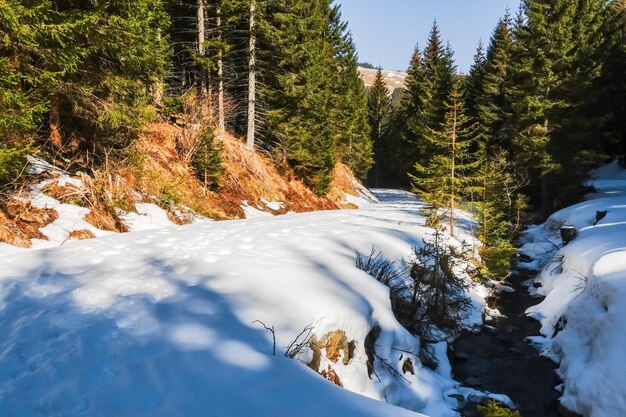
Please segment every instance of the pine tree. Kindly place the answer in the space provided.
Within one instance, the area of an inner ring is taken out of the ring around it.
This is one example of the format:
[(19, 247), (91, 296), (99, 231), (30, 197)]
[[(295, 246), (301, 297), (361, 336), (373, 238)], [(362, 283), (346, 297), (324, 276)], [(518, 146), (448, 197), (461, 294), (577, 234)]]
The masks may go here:
[(484, 88), (484, 81), (487, 62), (485, 56), (483, 44), (481, 40), (478, 45), (473, 59), (473, 63), (465, 80), (465, 105), (468, 117), (473, 121), (478, 122), (478, 104), (482, 97)]
[[(542, 0), (526, 0), (523, 5), (525, 19), (514, 32), (514, 42), (524, 47), (514, 53), (516, 86), (514, 96), (514, 110), (517, 127), (517, 134), (513, 142), (514, 156), (531, 175), (531, 183), (540, 185), (528, 190), (540, 203), (545, 214), (562, 204), (564, 199), (572, 197), (590, 165), (596, 158), (587, 154), (584, 149), (590, 136), (579, 135), (579, 119), (586, 116), (581, 104), (595, 93), (587, 87), (593, 82), (598, 63), (590, 61), (586, 45), (594, 45), (598, 30), (598, 17), (603, 2), (563, 0), (554, 1)], [(562, 184), (563, 177), (570, 179), (566, 184)], [(573, 188), (568, 184), (576, 184)]]
[(486, 137), (483, 146), (490, 151), (486, 153), (491, 157), (501, 150), (510, 150), (513, 137), (515, 133), (512, 115), (512, 73), (511, 64), (513, 49), (513, 40), (511, 34), (511, 19), (507, 12), (504, 18), (499, 21), (492, 35), (488, 49), (485, 64), (485, 70), (482, 88), (483, 92), (477, 105), (479, 123), (484, 129)]
[(13, 132), (27, 132), (33, 130), (42, 120), (46, 112), (50, 107), (50, 95), (57, 87), (61, 79), (66, 74), (76, 72), (87, 53), (87, 45), (79, 45), (78, 39), (82, 33), (87, 31), (94, 20), (94, 16), (88, 13), (75, 13), (72, 19), (68, 18), (64, 12), (59, 10), (50, 2), (42, 0), (27, 2), (20, 0), (8, 0), (0, 3), (0, 36), (2, 40), (0, 44), (0, 134), (7, 135)]
[(472, 126), (465, 112), (460, 82), (456, 81), (445, 104), (447, 110), (442, 123), (438, 129), (430, 129), (428, 134), (424, 138), (429, 144), (433, 152), (431, 159), (425, 164), (415, 164), (416, 175), (410, 175), (415, 192), (431, 205), (434, 216), (438, 216), (443, 208), (450, 229), (450, 233), (454, 235), (454, 211), (461, 203), (473, 183), (473, 172), (477, 166), (475, 155), (471, 154), (476, 126)]
[(296, 175), (301, 178), (319, 194), (328, 192), (335, 163), (333, 132), (330, 119), (332, 66), (333, 51), (329, 36), (329, 1), (317, 0), (305, 3), (294, 0), (280, 0), (268, 5), (267, 19), (261, 28), (266, 50), (271, 50), (274, 57), (274, 70), (266, 75), (262, 93), (266, 98), (268, 110), (265, 130), (269, 139), (282, 154), (284, 159)]
[(36, 74), (26, 72), (26, 57), (20, 52), (27, 46), (31, 48), (37, 48), (36, 35), (34, 24), (38, 16), (34, 13), (15, 1), (0, 2), (0, 36), (3, 40), (0, 44), (0, 136), (4, 137), (13, 132), (21, 132), (30, 130), (34, 128), (37, 120), (45, 110), (45, 104), (31, 94), (34, 86), (26, 84), (28, 77)]
[(375, 80), (370, 89), (368, 96), (368, 110), (369, 121), (371, 128), (371, 139), (373, 144), (375, 159), (375, 163), (370, 183), (377, 187), (381, 185), (381, 173), (391, 162), (391, 156), (389, 147), (389, 143), (387, 143), (391, 113), (391, 101), (388, 88), (385, 83), (381, 68), (378, 68)]
[(407, 185), (408, 173), (417, 160), (423, 149), (421, 138), (424, 134), (426, 105), (429, 98), (428, 86), (430, 85), (427, 79), (419, 45), (416, 45), (409, 66), (405, 83), (405, 89), (401, 97), (399, 106), (392, 115), (387, 150), (389, 157), (383, 171), (383, 180), (387, 185), (402, 186)]
[(352, 169), (359, 178), (364, 179), (373, 163), (373, 148), (368, 120), (367, 94), (362, 80), (359, 75), (356, 48), (347, 27), (347, 22), (341, 21), (341, 14), (339, 6), (334, 5), (331, 9), (330, 20), (330, 42), (333, 48), (332, 65), (334, 69), (331, 82), (331, 111), (330, 120), (333, 131), (335, 152), (337, 160), (342, 162)]
[(595, 51), (596, 59), (603, 63), (602, 68), (595, 81), (593, 87), (597, 94), (593, 99), (588, 101), (588, 113), (595, 121), (593, 127), (597, 136), (602, 139), (601, 144), (605, 153), (622, 155), (626, 154), (626, 120), (623, 116), (626, 112), (626, 85), (623, 81), (626, 77), (626, 2), (619, 0), (610, 2), (604, 14), (602, 30), (603, 36), (603, 46)]
[(453, 53), (450, 45), (443, 46), (438, 26), (435, 21), (431, 30), (428, 43), (423, 54), (423, 98), (424, 106), (417, 118), (409, 119), (408, 127), (418, 140), (417, 148), (419, 152), (415, 160), (420, 165), (426, 165), (433, 155), (437, 153), (437, 149), (433, 149), (432, 142), (427, 138), (432, 130), (441, 130), (449, 110), (448, 105), (454, 86), (457, 81), (456, 68), (453, 58)]
[(427, 102), (425, 125), (431, 128), (435, 128), (440, 125), (443, 121), (447, 112), (447, 107), (446, 103), (451, 93), (456, 76), (456, 67), (454, 63), (452, 50), (449, 44), (444, 47), (438, 25), (434, 22), (430, 33), (428, 42), (423, 54), (423, 64), (425, 76), (425, 89), (427, 92)]
[(198, 133), (198, 148), (193, 157), (192, 164), (196, 172), (198, 179), (203, 182), (204, 186), (209, 189), (215, 189), (219, 188), (220, 182), (225, 170), (222, 157), (223, 149), (223, 143), (217, 141), (212, 126), (208, 125), (202, 128)]
[(473, 189), (473, 204), (479, 226), (476, 237), (484, 244), (480, 249), (480, 253), (484, 266), (482, 275), (497, 276), (504, 276), (510, 268), (513, 255), (516, 251), (513, 241), (521, 225), (521, 215), (526, 208), (526, 200), (520, 193), (524, 181), (518, 176), (505, 151), (497, 151), (490, 156), (484, 157), (476, 174), (476, 179)]

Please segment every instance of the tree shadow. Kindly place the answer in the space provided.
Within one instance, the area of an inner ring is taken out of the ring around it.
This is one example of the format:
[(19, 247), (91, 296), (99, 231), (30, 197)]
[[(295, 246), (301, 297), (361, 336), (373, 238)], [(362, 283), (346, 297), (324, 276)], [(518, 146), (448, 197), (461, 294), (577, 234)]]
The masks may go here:
[[(76, 259), (72, 267), (60, 266), (58, 257), (72, 255), (72, 251), (55, 251), (43, 250), (13, 257), (12, 263), (29, 262), (29, 267), (9, 269), (0, 280), (3, 307), (0, 311), (0, 416), (286, 416), (320, 414), (345, 416), (408, 415), (404, 410), (396, 409), (341, 389), (324, 380), (300, 363), (278, 356), (272, 357), (271, 337), (266, 331), (240, 319), (237, 299), (214, 289), (213, 281), (221, 277), (202, 273), (202, 265), (187, 261), (186, 269), (169, 259), (148, 256), (142, 259), (143, 268), (124, 271), (129, 276), (139, 273), (132, 293), (105, 298), (108, 304), (88, 305), (92, 280), (110, 281), (112, 271), (101, 265), (89, 265), (89, 259)], [(162, 296), (151, 287), (157, 282), (166, 283), (167, 293)]]

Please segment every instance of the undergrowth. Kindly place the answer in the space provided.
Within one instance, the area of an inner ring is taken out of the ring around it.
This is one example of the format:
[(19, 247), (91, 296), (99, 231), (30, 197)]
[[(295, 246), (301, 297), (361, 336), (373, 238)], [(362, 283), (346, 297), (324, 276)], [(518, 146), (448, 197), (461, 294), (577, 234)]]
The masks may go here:
[(506, 407), (502, 406), (497, 402), (491, 399), (486, 406), (480, 405), (477, 406), (478, 411), (482, 413), (484, 417), (522, 417), (520, 411), (512, 410)]
[(26, 157), (29, 151), (29, 148), (7, 148), (0, 145), (0, 185), (6, 184), (14, 180), (22, 173), (23, 173), (27, 164), (27, 159)]
[(422, 361), (436, 369), (438, 364), (432, 353), (431, 344), (444, 340), (460, 331), (464, 319), (468, 316), (471, 306), (471, 300), (468, 294), (469, 285), (462, 272), (470, 272), (462, 255), (454, 252), (438, 231), (436, 230), (432, 240), (424, 241), (423, 246), (413, 249), (414, 255), (407, 268), (401, 268), (394, 262), (387, 259), (384, 254), (373, 249), (368, 257), (357, 252), (356, 266), (390, 288), (390, 295), (392, 307), (398, 321), (412, 333), (420, 336)]

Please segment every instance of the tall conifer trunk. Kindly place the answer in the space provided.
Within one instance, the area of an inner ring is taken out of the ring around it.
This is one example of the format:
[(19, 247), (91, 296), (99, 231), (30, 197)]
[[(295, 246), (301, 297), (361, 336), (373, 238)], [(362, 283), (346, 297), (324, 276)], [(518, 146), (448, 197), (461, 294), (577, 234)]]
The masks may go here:
[(255, 145), (255, 137), (256, 97), (256, 42), (255, 29), (256, 7), (255, 0), (250, 0), (249, 13), (249, 66), (248, 89), (248, 112), (247, 116), (248, 120), (247, 131), (247, 147), (249, 150), (253, 150)]
[[(197, 44), (198, 53), (201, 57), (205, 55), (205, 43), (206, 39), (205, 32), (205, 7), (204, 0), (197, 0)], [(207, 84), (208, 86), (207, 72), (203, 65), (199, 65), (198, 72), (199, 70), (200, 75), (198, 80), (202, 106), (204, 112), (206, 109), (208, 103)]]
[[(223, 68), (223, 51), (220, 43), (217, 60), (218, 82), (218, 138), (223, 138), (225, 131), (224, 97)], [(218, 41), (222, 42), (222, 12), (221, 1), (218, 1), (216, 5), (216, 21)]]
[(457, 129), (457, 109), (458, 103), (454, 103), (453, 116), (453, 122), (451, 135), (452, 145), (451, 168), (451, 182), (450, 205), (449, 221), (450, 229), (450, 234), (454, 237), (454, 220), (455, 198), (455, 192), (456, 194), (455, 186), (456, 164), (455, 160), (456, 158), (456, 151)]

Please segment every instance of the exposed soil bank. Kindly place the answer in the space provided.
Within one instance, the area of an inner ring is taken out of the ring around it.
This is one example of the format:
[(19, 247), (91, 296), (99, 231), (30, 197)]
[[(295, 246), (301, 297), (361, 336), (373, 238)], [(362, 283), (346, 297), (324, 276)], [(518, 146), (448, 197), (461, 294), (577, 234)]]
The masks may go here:
[[(560, 382), (555, 373), (556, 365), (550, 360), (540, 355), (538, 351), (525, 340), (529, 336), (538, 335), (540, 326), (538, 322), (525, 316), (524, 311), (532, 305), (537, 304), (540, 300), (531, 297), (522, 283), (535, 276), (535, 271), (516, 271), (507, 283), (516, 292), (502, 292), (488, 300), (490, 307), (497, 307), (504, 316), (487, 322), (480, 333), (467, 333), (458, 338), (453, 345), (452, 363), (455, 379), (469, 386), (475, 386), (479, 389), (508, 395), (518, 406), (523, 417), (559, 417), (559, 393), (554, 389)], [(470, 406), (464, 412), (467, 417), (478, 415)]]

